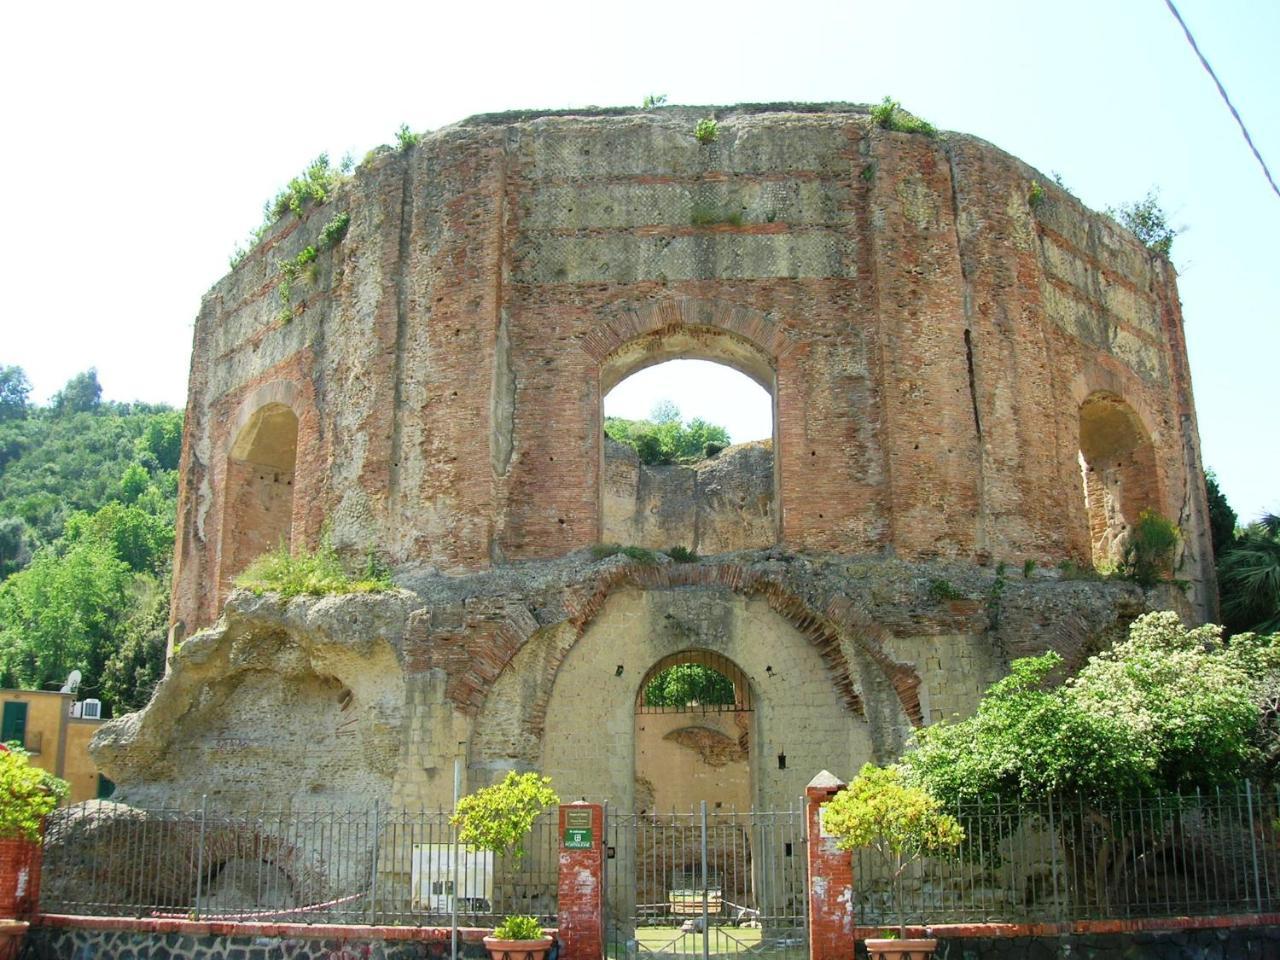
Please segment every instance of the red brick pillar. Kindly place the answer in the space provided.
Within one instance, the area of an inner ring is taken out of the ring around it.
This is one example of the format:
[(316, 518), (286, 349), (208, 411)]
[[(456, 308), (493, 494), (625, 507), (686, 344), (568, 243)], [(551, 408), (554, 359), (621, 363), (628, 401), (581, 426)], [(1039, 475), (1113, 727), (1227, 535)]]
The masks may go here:
[(34, 913), (37, 908), (42, 861), (42, 847), (40, 841), (31, 841), (23, 838), (0, 839), (0, 919), (25, 919)]
[(562, 804), (559, 809), (558, 916), (561, 960), (600, 960), (604, 955), (604, 828), (603, 807), (598, 804), (578, 802), (570, 804)]
[(848, 960), (854, 955), (853, 884), (852, 858), (850, 852), (838, 850), (835, 839), (822, 835), (820, 805), (846, 788), (846, 784), (824, 769), (806, 786), (807, 808), (807, 845), (809, 884), (809, 922), (810, 960)]

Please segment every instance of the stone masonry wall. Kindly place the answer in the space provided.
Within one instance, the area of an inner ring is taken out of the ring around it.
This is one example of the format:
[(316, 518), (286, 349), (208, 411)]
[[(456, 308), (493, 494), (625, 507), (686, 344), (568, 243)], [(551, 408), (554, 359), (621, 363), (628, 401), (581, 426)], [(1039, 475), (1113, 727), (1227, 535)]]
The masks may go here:
[(732, 446), (717, 455), (694, 464), (644, 465), (630, 447), (605, 439), (602, 502), (602, 541), (661, 549), (680, 546), (704, 556), (770, 546), (776, 541), (776, 516), (774, 510), (774, 464), (771, 441), (762, 441)]
[[(295, 543), (315, 542), (326, 522), (338, 547), (360, 556), (372, 546), (391, 563), (460, 573), (514, 560), (558, 557), (602, 539), (601, 397), (633, 369), (676, 355), (722, 360), (758, 379), (775, 397), (777, 458), (773, 537), (793, 550), (977, 562), (1089, 562), (1092, 544), (1078, 459), (1081, 403), (1099, 393), (1120, 398), (1151, 438), (1158, 508), (1184, 530), (1180, 577), (1191, 581), (1196, 615), (1211, 616), (1214, 596), (1197, 435), (1173, 269), (1111, 221), (1088, 211), (1036, 171), (980, 140), (951, 133), (933, 139), (875, 128), (863, 107), (718, 109), (719, 140), (699, 145), (691, 131), (704, 110), (478, 117), (430, 134), (410, 151), (384, 153), (364, 164), (330, 204), (284, 220), (207, 295), (196, 324), (184, 457), (173, 615), (188, 632), (215, 620), (221, 553), (242, 519), (224, 501), (228, 452), (254, 406), (285, 392), (299, 421), (292, 534)], [(345, 240), (320, 256), (313, 284), (298, 284), (290, 322), (278, 319), (278, 260), (302, 250), (338, 210), (352, 217)], [(1044, 200), (1031, 206), (1031, 180), (1043, 185)]]

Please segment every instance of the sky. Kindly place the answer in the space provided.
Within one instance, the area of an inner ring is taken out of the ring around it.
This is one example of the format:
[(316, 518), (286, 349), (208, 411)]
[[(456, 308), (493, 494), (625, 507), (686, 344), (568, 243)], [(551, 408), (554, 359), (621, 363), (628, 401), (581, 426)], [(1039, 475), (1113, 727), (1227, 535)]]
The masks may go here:
[[(33, 399), (43, 403), (75, 373), (96, 366), (107, 398), (184, 404), (192, 331), (201, 296), (228, 268), (228, 256), (260, 220), (262, 203), (320, 152), (361, 156), (404, 124), (427, 131), (477, 113), (519, 108), (638, 104), (646, 94), (667, 94), (671, 103), (710, 104), (791, 100), (877, 102), (887, 93), (939, 127), (979, 135), (1063, 182), (1094, 209), (1136, 200), (1155, 187), (1181, 234), (1174, 244), (1204, 459), (1245, 521), (1280, 506), (1280, 452), (1274, 411), (1280, 342), (1279, 198), (1274, 194), (1163, 0), (1082, 0), (1060, 5), (1028, 0), (897, 0), (786, 3), (500, 3), (475, 4), (222, 2), (217, 4), (66, 3), (8, 4), (0, 37), (0, 179), (5, 192), (0, 233), (0, 364), (20, 364), (33, 382)], [(1179, 8), (1274, 170), (1280, 175), (1280, 5), (1276, 0), (1180, 0)]]

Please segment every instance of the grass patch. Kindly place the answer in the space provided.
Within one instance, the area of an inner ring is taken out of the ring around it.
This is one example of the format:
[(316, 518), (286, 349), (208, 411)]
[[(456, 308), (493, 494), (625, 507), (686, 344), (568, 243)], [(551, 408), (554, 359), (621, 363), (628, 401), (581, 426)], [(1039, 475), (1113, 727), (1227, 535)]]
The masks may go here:
[(326, 537), (316, 550), (292, 554), (284, 544), (254, 560), (235, 580), (235, 585), (258, 595), (270, 592), (278, 593), (287, 598), (301, 595), (318, 596), (340, 594), (380, 592), (392, 589), (392, 582), (384, 569), (367, 568), (360, 578), (348, 574), (331, 542)]
[(593, 559), (600, 560), (613, 556), (621, 555), (642, 565), (655, 565), (659, 562), (657, 553), (651, 549), (635, 546), (625, 546), (616, 544), (595, 544), (591, 549)]

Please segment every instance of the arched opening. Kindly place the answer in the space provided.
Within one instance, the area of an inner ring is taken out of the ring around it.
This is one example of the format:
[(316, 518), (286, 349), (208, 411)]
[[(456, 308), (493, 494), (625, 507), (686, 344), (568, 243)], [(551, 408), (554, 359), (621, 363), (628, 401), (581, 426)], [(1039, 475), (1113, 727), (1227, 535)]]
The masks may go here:
[(1079, 457), (1091, 548), (1091, 559), (1096, 569), (1105, 570), (1113, 568), (1122, 561), (1130, 532), (1144, 509), (1158, 509), (1160, 503), (1153, 445), (1136, 412), (1117, 395), (1099, 392), (1089, 397), (1080, 407)]
[(687, 650), (664, 657), (651, 667), (640, 684), (635, 704), (636, 811), (641, 813), (688, 809), (704, 799), (712, 808), (747, 810), (752, 806), (750, 750), (752, 738), (753, 705), (750, 683), (744, 672), (725, 656), (706, 650)]
[(222, 539), (219, 583), (223, 592), (229, 589), (230, 581), (258, 556), (281, 545), (292, 546), (293, 495), (299, 421), (291, 408), (283, 404), (271, 403), (256, 410), (238, 433), (228, 455), (224, 488), (225, 504), (222, 522)]
[(616, 351), (602, 366), (601, 507), (601, 542), (665, 549), (677, 547), (702, 556), (769, 546), (777, 542), (780, 519), (777, 492), (775, 378), (767, 360), (743, 340), (722, 332), (683, 328), (645, 337)]

